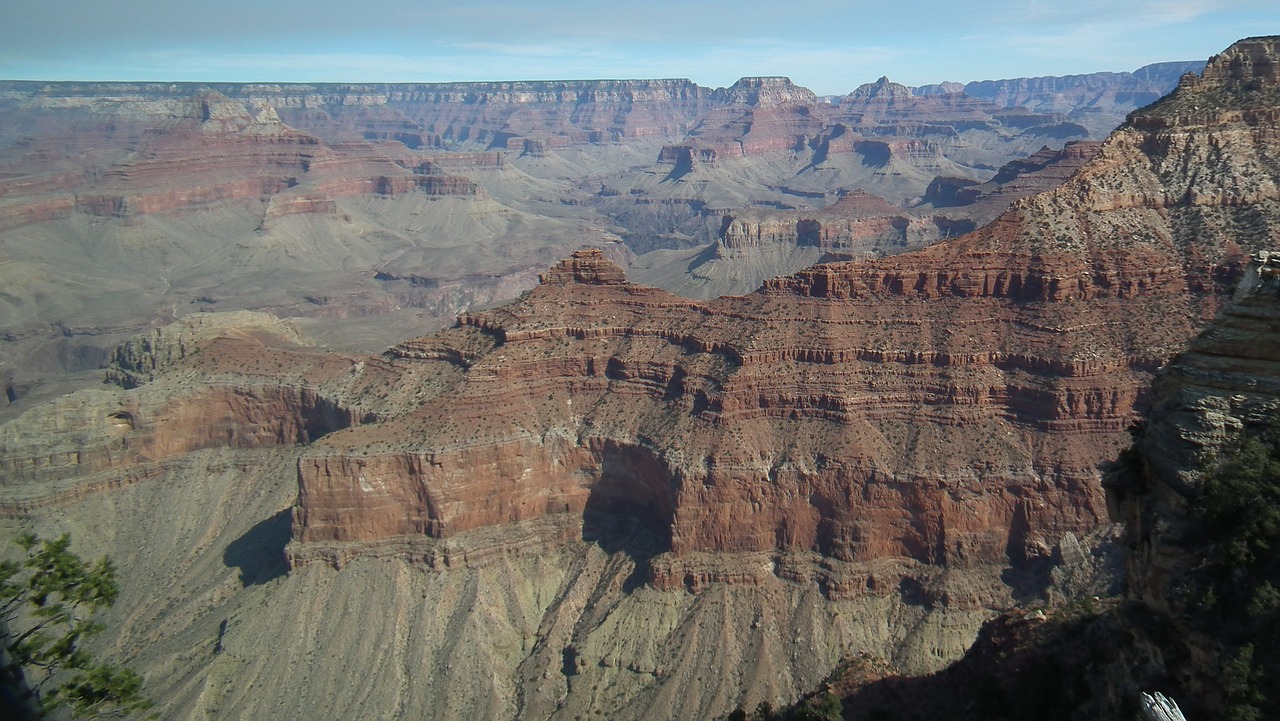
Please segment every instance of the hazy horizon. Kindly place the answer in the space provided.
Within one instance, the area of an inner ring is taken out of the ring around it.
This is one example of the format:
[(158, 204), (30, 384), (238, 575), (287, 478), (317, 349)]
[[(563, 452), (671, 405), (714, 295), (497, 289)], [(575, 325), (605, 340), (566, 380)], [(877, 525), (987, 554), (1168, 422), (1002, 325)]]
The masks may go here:
[(131, 0), (115, 5), (88, 5), (79, 0), (47, 0), (10, 9), (6, 42), (0, 50), (0, 80), (111, 82), (349, 83), (448, 82), (684, 78), (708, 87), (725, 87), (746, 76), (785, 76), (821, 95), (842, 94), (882, 76), (906, 85), (1131, 71), (1152, 63), (1203, 60), (1243, 37), (1280, 33), (1280, 4), (1251, 0), (1150, 0), (1126, 5), (1090, 0), (1066, 7), (1042, 2), (875, 2), (850, 5), (827, 0), (809, 4), (802, 11), (759, 0), (689, 4), (662, 0), (647, 1), (642, 12), (578, 0), (507, 3), (479, 0), (459, 7), (433, 1), (412, 5), (373, 0), (360, 4), (331, 0), (286, 0), (268, 5), (242, 0), (194, 3), (189, 0)]

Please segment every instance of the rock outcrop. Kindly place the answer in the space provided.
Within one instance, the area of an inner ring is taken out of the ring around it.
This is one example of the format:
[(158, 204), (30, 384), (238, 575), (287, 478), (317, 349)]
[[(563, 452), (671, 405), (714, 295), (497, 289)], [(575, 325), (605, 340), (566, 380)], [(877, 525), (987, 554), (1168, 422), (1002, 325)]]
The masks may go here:
[[(1156, 400), (1144, 427), (1135, 429), (1136, 445), (1120, 457), (1107, 478), (1109, 501), (1124, 525), (1128, 573), (1122, 588), (1079, 596), (1037, 610), (1006, 613), (986, 623), (965, 657), (938, 673), (912, 677), (868, 655), (846, 659), (821, 687), (844, 698), (847, 718), (862, 720), (887, 715), (928, 718), (944, 715), (960, 720), (1044, 718), (1047, 696), (1057, 717), (1065, 719), (1127, 718), (1137, 712), (1141, 694), (1159, 691), (1174, 699), (1188, 718), (1229, 718), (1248, 709), (1265, 713), (1276, 706), (1264, 673), (1274, 657), (1261, 646), (1267, 630), (1250, 632), (1272, 610), (1260, 604), (1242, 610), (1229, 606), (1239, 586), (1266, 589), (1275, 572), (1266, 559), (1248, 572), (1210, 580), (1224, 550), (1218, 536), (1224, 529), (1209, 527), (1206, 499), (1220, 491), (1210, 489), (1205, 477), (1246, 439), (1271, 434), (1280, 415), (1280, 267), (1265, 250), (1250, 264), (1230, 302), (1201, 335), (1160, 373), (1155, 385)], [(1261, 497), (1245, 493), (1230, 500), (1245, 507), (1246, 516), (1233, 522), (1257, 528), (1267, 512)], [(1249, 479), (1273, 498), (1275, 478), (1265, 474)]]
[[(467, 361), (455, 384), (409, 414), (327, 436), (301, 464), (298, 542), (374, 540), (407, 534), (444, 536), (556, 512), (637, 515), (653, 526), (674, 558), (700, 553), (814, 550), (847, 563), (899, 556), (949, 566), (1023, 567), (1047, 554), (1064, 532), (1085, 533), (1104, 521), (1097, 466), (1122, 448), (1152, 376), (1213, 315), (1245, 260), (1243, 249), (1266, 242), (1277, 223), (1272, 179), (1235, 167), (1232, 158), (1270, 159), (1276, 151), (1264, 127), (1232, 120), (1218, 125), (1121, 130), (1064, 187), (1022, 201), (984, 230), (928, 249), (877, 261), (825, 265), (771, 282), (754, 296), (696, 303), (616, 281), (616, 272), (594, 257), (577, 257), (547, 274), (542, 285), (511, 306), (470, 316), (430, 345), (472, 347), (491, 338), (494, 350)], [(1213, 170), (1232, 177), (1240, 196), (1187, 193), (1204, 171), (1181, 175), (1168, 148), (1199, 148), (1212, 142), (1225, 153)], [(1259, 228), (1222, 240), (1242, 213), (1263, 219)], [(395, 373), (408, 374), (416, 362), (398, 359)], [(514, 410), (494, 419), (494, 403)]]
[[(1138, 114), (1058, 189), (1018, 200), (989, 227), (925, 249), (882, 259), (826, 264), (773, 281), (754, 294), (699, 302), (630, 283), (605, 252), (584, 250), (557, 264), (515, 303), (463, 313), (452, 328), (399, 343), (377, 358), (316, 352), (263, 319), (258, 328), (162, 331), (121, 349), (113, 377), (134, 388), (85, 391), (0, 425), (1, 519), (57, 531), (69, 525), (112, 552), (139, 586), (112, 620), (115, 647), (135, 652), (174, 715), (566, 718), (609, 712), (621, 719), (719, 716), (734, 706), (785, 700), (816, 684), (845, 652), (869, 649), (904, 670), (928, 671), (961, 654), (989, 613), (1040, 595), (1066, 575), (1048, 569), (1090, 554), (1080, 545), (1108, 522), (1099, 468), (1129, 443), (1128, 426), (1151, 401), (1150, 380), (1225, 303), (1251, 252), (1271, 246), (1280, 223), (1275, 190), (1276, 134), (1266, 110), (1267, 75), (1211, 69), (1195, 90), (1222, 102), (1203, 116), (1160, 104)], [(806, 122), (772, 81), (750, 109), (796, 127)], [(199, 109), (221, 132), (248, 132), (244, 118), (213, 103)], [(1268, 57), (1252, 39), (1216, 59)], [(351, 93), (343, 106), (378, 108), (379, 98)], [(886, 209), (872, 197), (849, 200), (869, 216)], [(516, 160), (536, 169), (552, 141)], [(385, 133), (398, 133), (388, 114), (370, 112)], [(367, 683), (350, 684), (352, 666)]]
[[(1165, 631), (1139, 633), (1141, 660), (1149, 665), (1148, 673), (1162, 675), (1190, 714), (1225, 715), (1228, 703), (1263, 703), (1274, 709), (1275, 699), (1241, 699), (1239, 690), (1227, 687), (1239, 677), (1230, 668), (1240, 645), (1234, 623), (1246, 624), (1251, 613), (1238, 618), (1210, 620), (1227, 610), (1203, 599), (1207, 563), (1216, 556), (1200, 499), (1205, 495), (1205, 472), (1246, 437), (1269, 431), (1280, 417), (1280, 264), (1265, 250), (1249, 267), (1235, 295), (1212, 325), (1162, 373), (1156, 385), (1150, 417), (1138, 438), (1134, 454), (1109, 481), (1108, 492), (1117, 516), (1125, 522), (1127, 540), (1133, 552), (1128, 565), (1127, 594), (1159, 622), (1146, 624)], [(1231, 591), (1216, 587), (1217, 594), (1230, 599)]]
[(346, 376), (354, 361), (338, 356), (321, 354), (303, 344), (296, 327), (259, 313), (196, 314), (118, 347), (106, 377), (121, 387), (83, 390), (34, 407), (0, 427), (0, 485), (4, 495), (0, 509), (9, 514), (51, 503), (63, 503), (94, 493), (128, 486), (163, 475), (171, 462), (199, 449), (222, 448), (248, 449), (304, 443), (352, 423), (355, 419), (320, 388)]
[(771, 245), (818, 248), (827, 260), (879, 257), (928, 246), (943, 239), (962, 235), (993, 220), (1015, 200), (1058, 187), (1099, 151), (1101, 143), (1075, 141), (1056, 151), (1046, 147), (1030, 157), (1008, 163), (987, 183), (957, 178), (935, 178), (920, 207), (902, 208), (861, 190), (850, 191), (832, 205), (816, 211), (748, 211), (723, 217), (716, 247), (716, 257), (730, 257), (744, 249)]

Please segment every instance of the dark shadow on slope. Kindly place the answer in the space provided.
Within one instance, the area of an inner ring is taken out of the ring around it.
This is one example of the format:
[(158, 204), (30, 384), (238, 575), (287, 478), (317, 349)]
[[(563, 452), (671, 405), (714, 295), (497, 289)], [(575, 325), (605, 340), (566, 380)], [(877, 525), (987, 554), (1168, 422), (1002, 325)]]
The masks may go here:
[(711, 243), (690, 260), (686, 267), (686, 271), (690, 273), (706, 263), (719, 258), (718, 243)]
[(1024, 502), (1019, 502), (1010, 524), (1010, 530), (1006, 550), (1006, 554), (1009, 565), (1001, 574), (1002, 581), (1011, 589), (1013, 597), (1020, 603), (1030, 603), (1042, 600), (1051, 581), (1050, 572), (1053, 566), (1053, 559), (1046, 555), (1028, 553), (1028, 544), (1027, 539), (1032, 526), (1027, 516), (1027, 508)]
[(1053, 565), (1050, 558), (1029, 561), (1022, 566), (1005, 568), (1001, 574), (1001, 580), (1009, 588), (1014, 599), (1020, 604), (1036, 604), (1045, 602), (1052, 580), (1051, 572)]
[(634, 564), (634, 568), (623, 583), (623, 591), (628, 593), (644, 585), (649, 580), (651, 559), (668, 550), (670, 546), (667, 531), (650, 519), (637, 517), (627, 513), (600, 509), (589, 502), (583, 514), (583, 540), (599, 545), (608, 554), (625, 553)]
[(240, 569), (240, 581), (244, 587), (265, 583), (287, 574), (288, 564), (284, 548), (291, 539), (292, 509), (285, 509), (256, 524), (244, 534), (230, 543), (224, 551), (223, 562), (228, 567), (234, 567)]
[(876, 168), (883, 168), (888, 166), (891, 158), (891, 152), (888, 144), (882, 141), (864, 141), (855, 144), (854, 148), (855, 152), (862, 157), (862, 163), (865, 167)]
[(677, 149), (677, 155), (673, 167), (661, 182), (676, 181), (693, 171), (693, 153), (692, 149), (683, 147)]
[[(1144, 661), (1141, 647), (1164, 632), (1137, 617), (1145, 612), (1134, 607), (1089, 609), (1073, 607), (1054, 609), (1047, 614), (1016, 611), (988, 620), (964, 657), (941, 671), (921, 676), (901, 676), (883, 662), (866, 654), (843, 659), (826, 684), (842, 697), (845, 721), (919, 721), (938, 719), (953, 721), (1081, 721), (1085, 719), (1140, 719), (1138, 690), (1147, 690), (1179, 695), (1179, 702), (1195, 699), (1179, 693), (1176, 681)], [(1209, 718), (1204, 713), (1187, 718)], [(820, 699), (820, 692), (807, 698)]]

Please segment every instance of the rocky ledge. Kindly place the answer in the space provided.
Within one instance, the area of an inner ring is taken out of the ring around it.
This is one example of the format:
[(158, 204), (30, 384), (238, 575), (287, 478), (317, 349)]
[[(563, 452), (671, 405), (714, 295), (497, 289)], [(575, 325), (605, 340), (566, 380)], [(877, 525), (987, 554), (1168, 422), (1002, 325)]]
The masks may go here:
[[(769, 283), (758, 294), (699, 303), (621, 282), (621, 274), (593, 254), (571, 258), (544, 275), (544, 283), (511, 305), (464, 317), (455, 328), (420, 343), (437, 348), (488, 348), (461, 367), (448, 360), (394, 358), (384, 372), (427, 401), (413, 409), (324, 437), (301, 460), (294, 544), (370, 542), (408, 536), (440, 538), (556, 513), (581, 514), (586, 527), (610, 527), (613, 518), (638, 519), (674, 559), (706, 552), (817, 552), (834, 560), (864, 563), (895, 557), (951, 568), (1034, 568), (1067, 533), (1084, 534), (1107, 522), (1097, 467), (1124, 448), (1155, 371), (1183, 348), (1227, 297), (1252, 248), (1260, 248), (1278, 225), (1271, 179), (1247, 173), (1235, 158), (1275, 158), (1277, 144), (1228, 118), (1212, 126), (1122, 129), (1060, 189), (1018, 202), (988, 228), (932, 248), (876, 261), (826, 265)], [(1187, 192), (1206, 171), (1178, 170), (1182, 152), (1212, 144), (1221, 151), (1211, 170), (1232, 177), (1236, 195)], [(420, 383), (441, 364), (453, 369), (444, 387)], [(1239, 233), (1243, 215), (1261, 220)]]

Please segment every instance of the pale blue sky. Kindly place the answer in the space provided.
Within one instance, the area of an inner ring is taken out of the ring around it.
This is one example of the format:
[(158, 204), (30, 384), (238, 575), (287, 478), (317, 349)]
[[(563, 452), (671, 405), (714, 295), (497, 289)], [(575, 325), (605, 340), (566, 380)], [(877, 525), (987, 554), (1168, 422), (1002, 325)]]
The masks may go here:
[(839, 94), (884, 75), (907, 84), (1135, 69), (1150, 62), (1205, 59), (1245, 36), (1280, 34), (1280, 3), (1275, 0), (1187, 0), (883, 1), (843, 2), (816, 0), (794, 4), (771, 0), (714, 1), (640, 0), (627, 4), (580, 0), (409, 2), (364, 0), (14, 0), (0, 16), (0, 79), (87, 80), (427, 82), (432, 81), (687, 77), (705, 86), (725, 86), (746, 75), (785, 75), (821, 94)]

